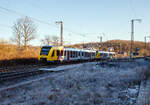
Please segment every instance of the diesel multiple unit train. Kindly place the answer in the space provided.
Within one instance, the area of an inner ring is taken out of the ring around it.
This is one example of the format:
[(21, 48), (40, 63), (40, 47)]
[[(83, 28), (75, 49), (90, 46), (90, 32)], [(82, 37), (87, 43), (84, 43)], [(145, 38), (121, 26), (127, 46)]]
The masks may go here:
[(80, 61), (87, 61), (101, 59), (110, 59), (115, 57), (115, 52), (98, 51), (90, 50), (79, 49), (71, 48), (59, 47), (53, 46), (43, 46), (41, 49), (39, 58), (37, 58), (41, 61), (52, 62), (65, 62)]

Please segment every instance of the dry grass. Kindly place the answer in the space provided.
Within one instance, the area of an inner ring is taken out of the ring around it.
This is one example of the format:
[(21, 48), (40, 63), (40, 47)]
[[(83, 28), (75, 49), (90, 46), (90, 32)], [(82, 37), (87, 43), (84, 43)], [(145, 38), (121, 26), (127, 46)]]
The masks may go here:
[(37, 62), (37, 59), (39, 55), (40, 51), (40, 47), (33, 47), (31, 46), (26, 48), (26, 49), (22, 47), (23, 48), (19, 48), (15, 45), (10, 44), (6, 43), (0, 43), (0, 67), (4, 67), (13, 66), (20, 65), (33, 64)]
[(10, 44), (4, 43), (0, 43), (0, 61), (5, 60), (20, 59), (26, 58), (24, 59), (31, 58), (37, 58), (39, 54), (40, 50), (40, 48), (38, 47), (27, 47), (26, 49), (24, 48), (18, 48), (17, 46)]

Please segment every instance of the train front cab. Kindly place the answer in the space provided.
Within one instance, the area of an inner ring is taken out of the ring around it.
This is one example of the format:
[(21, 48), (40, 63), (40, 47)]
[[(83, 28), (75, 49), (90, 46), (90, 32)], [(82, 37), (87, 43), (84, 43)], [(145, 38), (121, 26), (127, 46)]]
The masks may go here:
[(43, 46), (40, 51), (40, 56), (39, 54), (38, 60), (42, 62), (47, 62), (47, 59), (49, 55), (50, 49), (51, 51), (52, 46)]
[(100, 51), (96, 51), (95, 58), (95, 60), (99, 60), (100, 58)]
[(61, 59), (64, 59), (62, 58), (64, 53), (63, 52), (64, 48), (62, 47), (58, 47), (48, 46), (44, 46), (41, 48), (40, 57), (39, 55), (39, 60), (43, 62), (43, 61), (53, 63), (61, 61)]
[(64, 48), (62, 47), (52, 47), (47, 58), (47, 62), (55, 63), (56, 62), (62, 62), (64, 58)]
[(95, 59), (98, 60), (102, 60), (111, 59), (115, 58), (115, 52), (111, 52), (101, 51), (96, 51)]

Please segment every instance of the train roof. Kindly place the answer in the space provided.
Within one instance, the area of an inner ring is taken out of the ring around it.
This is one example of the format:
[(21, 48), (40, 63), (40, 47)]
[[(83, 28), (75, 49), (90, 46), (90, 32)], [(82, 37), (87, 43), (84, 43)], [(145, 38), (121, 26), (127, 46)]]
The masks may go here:
[(111, 52), (105, 51), (97, 51), (100, 53), (108, 53), (115, 54), (115, 52)]
[(82, 49), (72, 48), (65, 48), (65, 50), (77, 51), (81, 51), (90, 52), (94, 52), (96, 51)]
[(91, 52), (95, 52), (97, 51), (87, 49), (83, 49), (73, 48), (69, 48), (61, 46), (41, 46), (44, 47), (52, 47), (57, 50), (60, 50), (64, 48), (65, 50), (74, 51), (80, 51)]

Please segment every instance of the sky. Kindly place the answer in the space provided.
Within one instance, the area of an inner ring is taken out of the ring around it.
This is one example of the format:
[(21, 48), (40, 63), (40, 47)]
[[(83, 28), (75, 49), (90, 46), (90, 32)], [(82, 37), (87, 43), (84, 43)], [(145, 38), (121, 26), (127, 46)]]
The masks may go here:
[[(150, 15), (148, 11), (150, 11), (150, 0), (0, 0), (0, 39), (7, 40), (11, 39), (13, 37), (12, 28), (13, 24), (15, 23), (17, 19), (25, 16), (32, 17), (34, 22), (37, 27), (36, 39), (31, 42), (32, 45), (41, 45), (41, 39), (43, 39), (45, 35), (49, 35), (53, 36), (54, 35), (60, 37), (60, 26), (54, 22), (59, 21), (63, 21), (64, 30), (63, 34), (64, 44), (70, 44), (90, 42), (94, 42), (99, 41), (98, 36), (103, 36), (103, 41), (118, 39), (123, 40), (131, 40), (131, 19), (142, 19), (141, 23), (135, 21), (135, 33), (134, 40), (139, 41), (144, 41), (144, 36), (150, 36)], [(16, 14), (13, 12), (9, 12), (1, 8), (5, 8), (18, 13)], [(37, 19), (46, 22), (46, 24), (34, 20)]]

